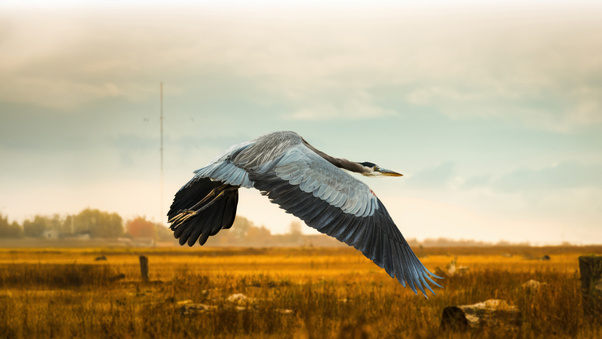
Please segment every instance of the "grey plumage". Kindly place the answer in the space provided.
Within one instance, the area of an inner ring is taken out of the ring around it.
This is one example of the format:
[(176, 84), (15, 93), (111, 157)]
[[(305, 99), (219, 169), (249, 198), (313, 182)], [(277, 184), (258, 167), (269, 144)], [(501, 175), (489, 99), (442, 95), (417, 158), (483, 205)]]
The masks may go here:
[[(198, 241), (202, 246), (210, 235), (214, 235), (222, 229), (230, 228), (235, 218), (239, 187), (255, 188), (286, 211), (302, 219), (310, 226), (356, 248), (404, 286), (408, 285), (414, 292), (420, 291), (426, 296), (424, 286), (434, 293), (428, 282), (440, 287), (430, 276), (439, 278), (426, 269), (413, 252), (383, 205), (366, 184), (352, 176), (341, 168), (368, 175), (379, 172), (400, 175), (394, 172), (382, 169), (371, 163), (357, 163), (344, 159), (334, 158), (314, 148), (295, 132), (276, 132), (231, 147), (204, 167), (196, 171), (194, 177), (177, 192), (168, 215), (174, 235), (182, 245), (187, 242), (191, 246)], [(373, 169), (361, 164), (372, 164)]]

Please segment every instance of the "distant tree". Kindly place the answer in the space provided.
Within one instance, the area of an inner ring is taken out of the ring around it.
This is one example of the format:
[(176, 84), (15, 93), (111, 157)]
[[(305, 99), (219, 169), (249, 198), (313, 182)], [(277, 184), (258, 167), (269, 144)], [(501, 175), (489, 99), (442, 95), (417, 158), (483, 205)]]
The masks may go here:
[(9, 223), (7, 217), (1, 214), (0, 215), (0, 238), (15, 238), (22, 237), (23, 235), (23, 230), (19, 224), (15, 222)]
[(160, 223), (154, 223), (155, 233), (155, 240), (160, 241), (167, 241), (175, 239), (171, 230), (162, 224)]
[(9, 226), (8, 228), (9, 232), (8, 232), (10, 236), (6, 236), (9, 237), (18, 238), (23, 237), (23, 228), (15, 221), (13, 221)]
[(75, 228), (75, 217), (72, 215), (68, 215), (62, 222), (59, 228), (59, 233), (64, 236), (71, 236), (75, 234), (76, 233)]
[(47, 228), (56, 230), (60, 232), (63, 224), (64, 222), (59, 215), (60, 214), (54, 214), (52, 217), (47, 219), (48, 221)]
[(293, 244), (297, 244), (302, 243), (303, 239), (302, 238), (302, 224), (297, 220), (290, 222), (289, 228), (289, 232), (286, 237), (289, 243)]
[(101, 211), (97, 209), (85, 209), (75, 216), (74, 222), (76, 231), (78, 233), (88, 232), (92, 238), (113, 238), (121, 236), (124, 232), (122, 218), (116, 213), (110, 213)]
[(263, 225), (259, 227), (249, 227), (248, 231), (244, 239), (245, 243), (251, 244), (255, 243), (262, 243), (266, 244), (270, 242), (271, 238), (271, 232), (266, 228)]
[(297, 220), (293, 221), (292, 221), (289, 226), (289, 234), (296, 237), (301, 236), (302, 232), (302, 224)]
[(24, 235), (28, 237), (42, 237), (44, 232), (47, 228), (47, 221), (45, 217), (38, 215), (36, 215), (33, 220), (26, 219), (23, 224)]
[[(240, 216), (236, 216), (236, 217), (233, 224), (231, 228), (232, 235), (236, 241), (240, 241), (244, 238), (245, 238), (248, 232), (251, 227), (254, 227), (253, 222), (244, 217)], [(226, 233), (228, 232), (223, 232)]]
[[(242, 238), (239, 238), (241, 234), (234, 231), (234, 229), (227, 229), (225, 230), (221, 230), (217, 235), (209, 237), (206, 243), (207, 246), (214, 246), (219, 245), (223, 246), (230, 245), (236, 245), (242, 242)], [(236, 227), (236, 225), (233, 225), (232, 228)], [(173, 238), (173, 232), (172, 235)]]
[(508, 241), (501, 239), (503, 240), (499, 240), (496, 244), (495, 242), (495, 246), (511, 246), (511, 243)]
[[(270, 241), (266, 238), (258, 240), (260, 234), (266, 235), (266, 232), (260, 231), (259, 227), (255, 226), (253, 222), (246, 218), (241, 216), (236, 216), (236, 218), (230, 229), (222, 229), (217, 235), (209, 237), (205, 245), (211, 246), (222, 245), (220, 246), (233, 245), (242, 245), (244, 246), (252, 241), (257, 241), (261, 240)], [(264, 228), (267, 232), (267, 236), (270, 237), (271, 235), (268, 230)]]
[(155, 239), (156, 229), (155, 224), (147, 220), (143, 217), (135, 217), (137, 218), (127, 221), (126, 226), (126, 232), (134, 238), (151, 238)]

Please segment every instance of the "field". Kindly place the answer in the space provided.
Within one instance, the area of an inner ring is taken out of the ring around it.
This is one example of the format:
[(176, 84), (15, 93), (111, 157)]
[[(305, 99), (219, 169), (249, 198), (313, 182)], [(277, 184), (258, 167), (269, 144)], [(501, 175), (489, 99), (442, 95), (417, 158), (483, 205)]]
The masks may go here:
[[(466, 266), (468, 270), (439, 281), (443, 286), (427, 299), (402, 286), (352, 248), (280, 248), (258, 249), (248, 248), (64, 249), (0, 249), (0, 338), (62, 337), (163, 338), (201, 337), (238, 338), (328, 338), (332, 337), (417, 338), (509, 337), (542, 338), (587, 338), (602, 337), (602, 328), (583, 317), (578, 260), (579, 255), (602, 253), (602, 247), (417, 248), (417, 253), (429, 269), (444, 268), (455, 258), (458, 266)], [(523, 323), (517, 328), (484, 328), (467, 333), (442, 330), (440, 324), (442, 311), (446, 306), (471, 304), (493, 298), (503, 299), (518, 307)], [(138, 255), (148, 256), (150, 281), (141, 281)], [(521, 285), (532, 279), (543, 283), (538, 290), (526, 290)], [(548, 254), (551, 260), (538, 260)], [(103, 255), (107, 260), (94, 260)]]

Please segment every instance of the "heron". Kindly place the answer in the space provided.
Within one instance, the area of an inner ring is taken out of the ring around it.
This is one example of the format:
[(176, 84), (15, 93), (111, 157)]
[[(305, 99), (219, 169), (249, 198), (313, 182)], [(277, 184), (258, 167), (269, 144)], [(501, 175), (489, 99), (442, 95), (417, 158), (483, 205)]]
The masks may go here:
[(333, 157), (315, 148), (297, 133), (290, 131), (282, 131), (263, 135), (253, 140), (234, 145), (219, 155), (205, 166), (195, 171), (193, 176), (176, 194), (167, 216), (171, 229), (181, 245), (193, 246), (197, 241), (202, 247), (210, 236), (217, 234), (222, 229), (229, 229), (235, 220), (239, 188), (255, 188), (285, 211), (301, 219), (309, 226), (342, 242), (354, 247), (406, 287), (406, 282), (415, 294), (418, 288), (426, 298), (425, 287), (435, 294), (429, 283), (441, 287), (431, 277), (441, 279), (426, 268), (412, 250), (382, 203), (368, 185), (352, 176), (348, 171), (370, 177), (377, 176), (387, 176), (398, 177), (403, 175), (369, 162), (354, 162), (346, 159)]

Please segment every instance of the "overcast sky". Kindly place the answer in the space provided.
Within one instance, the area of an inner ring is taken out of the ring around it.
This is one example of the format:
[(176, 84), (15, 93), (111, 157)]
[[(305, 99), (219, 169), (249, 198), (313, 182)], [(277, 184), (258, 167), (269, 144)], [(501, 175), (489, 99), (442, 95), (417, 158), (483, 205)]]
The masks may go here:
[[(369, 6), (356, 2), (296, 3), (228, 1), (224, 2), (144, 2), (18, 1), (7, 0), (0, 5), (0, 211), (18, 222), (37, 214), (76, 213), (87, 207), (117, 212), (127, 219), (139, 215), (166, 222), (161, 213), (159, 142), (159, 82), (164, 82), (164, 122), (165, 174), (163, 212), (167, 211), (174, 193), (191, 178), (193, 172), (229, 146), (275, 130), (294, 130), (323, 152), (357, 161), (370, 161), (404, 174), (404, 178), (363, 178), (380, 197), (406, 237), (525, 241), (537, 244), (552, 244), (567, 241), (582, 244), (602, 242), (602, 2), (464, 2), (452, 5), (437, 1), (399, 5), (394, 2), (379, 2)], [(294, 218), (271, 204), (256, 192), (243, 190), (238, 213), (277, 232), (285, 232)]]

